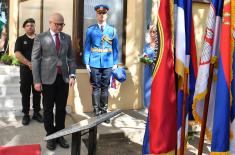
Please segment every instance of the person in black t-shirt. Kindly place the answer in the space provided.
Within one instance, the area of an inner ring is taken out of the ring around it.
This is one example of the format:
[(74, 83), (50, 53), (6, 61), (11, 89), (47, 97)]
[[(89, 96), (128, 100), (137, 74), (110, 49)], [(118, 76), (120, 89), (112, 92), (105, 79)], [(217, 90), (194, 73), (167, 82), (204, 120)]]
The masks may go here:
[(30, 121), (29, 111), (30, 109), (30, 98), (31, 90), (32, 88), (33, 100), (33, 108), (34, 112), (32, 118), (33, 119), (41, 123), (43, 122), (43, 118), (41, 114), (38, 112), (41, 110), (40, 105), (41, 96), (40, 92), (39, 92), (34, 89), (32, 71), (31, 57), (33, 44), (35, 35), (35, 20), (32, 18), (28, 18), (30, 19), (25, 20), (23, 24), (23, 27), (25, 31), (25, 34), (17, 38), (15, 45), (15, 54), (16, 58), (20, 61), (21, 65), (20, 66), (20, 90), (22, 97), (22, 111), (24, 114), (22, 121), (23, 126), (24, 125), (28, 125)]

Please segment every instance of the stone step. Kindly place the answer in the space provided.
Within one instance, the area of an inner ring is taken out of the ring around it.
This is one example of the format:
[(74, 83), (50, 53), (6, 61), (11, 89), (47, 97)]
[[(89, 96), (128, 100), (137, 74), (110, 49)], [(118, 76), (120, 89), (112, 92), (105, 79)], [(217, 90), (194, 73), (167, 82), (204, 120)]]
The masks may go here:
[(0, 64), (0, 117), (23, 116), (21, 115), (23, 115), (21, 111), (22, 109), (21, 101), (20, 86), (20, 82), (19, 84), (20, 79), (19, 66), (10, 66), (2, 64)]
[(18, 75), (0, 75), (0, 85), (16, 84), (19, 84), (20, 78), (20, 76)]
[(20, 95), (20, 84), (6, 84), (8, 85), (4, 84), (0, 84), (0, 96), (2, 97), (12, 95)]
[[(9, 95), (11, 96), (6, 96), (2, 97), (1, 95), (0, 100), (0, 117), (4, 117), (19, 116), (23, 116), (22, 112), (21, 112), (22, 110), (21, 95)], [(30, 98), (30, 108), (32, 111), (32, 95)], [(41, 109), (42, 107), (42, 102), (41, 104)]]
[(7, 96), (0, 96), (0, 108), (1, 110), (5, 110), (10, 109), (8, 110), (13, 109), (18, 109), (22, 107), (21, 102), (21, 95), (11, 95)]
[(0, 99), (0, 117), (8, 117), (23, 116), (22, 109), (21, 100), (21, 96), (19, 95), (11, 95), (7, 96), (1, 96)]
[(22, 111), (21, 113), (22, 109), (12, 109), (8, 110), (0, 110), (0, 117), (4, 118), (2, 117), (8, 117), (9, 118), (10, 117), (23, 116), (23, 115)]
[(4, 65), (0, 65), (0, 75), (17, 75), (18, 74), (19, 76), (19, 66), (12, 66)]
[[(5, 109), (3, 110), (14, 108), (12, 109), (16, 108), (17, 109), (22, 107), (21, 99), (21, 95), (10, 95), (8, 96), (0, 96), (0, 108), (1, 110)], [(32, 95), (30, 98), (30, 105), (32, 108)], [(42, 97), (41, 99), (41, 105), (42, 103)]]

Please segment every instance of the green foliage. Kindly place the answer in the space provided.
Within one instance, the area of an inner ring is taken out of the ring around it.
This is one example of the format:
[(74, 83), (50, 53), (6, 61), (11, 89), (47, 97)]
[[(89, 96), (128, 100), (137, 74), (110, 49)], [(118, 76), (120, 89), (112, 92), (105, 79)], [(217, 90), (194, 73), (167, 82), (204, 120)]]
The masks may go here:
[(16, 65), (19, 66), (20, 64), (20, 63), (16, 57), (14, 56), (13, 55), (12, 64), (12, 65)]
[(0, 61), (1, 59), (1, 63), (2, 61), (4, 64), (11, 65), (19, 65), (20, 64), (18, 60), (17, 60), (15, 56), (11, 56), (7, 54), (3, 54), (1, 57)]
[(145, 64), (152, 64), (153, 62), (153, 60), (149, 58), (149, 57), (145, 55), (146, 56), (143, 56), (139, 57), (139, 61)]
[(1, 61), (5, 64), (6, 64), (10, 65), (12, 62), (12, 56), (10, 56), (7, 54), (3, 54), (1, 58)]

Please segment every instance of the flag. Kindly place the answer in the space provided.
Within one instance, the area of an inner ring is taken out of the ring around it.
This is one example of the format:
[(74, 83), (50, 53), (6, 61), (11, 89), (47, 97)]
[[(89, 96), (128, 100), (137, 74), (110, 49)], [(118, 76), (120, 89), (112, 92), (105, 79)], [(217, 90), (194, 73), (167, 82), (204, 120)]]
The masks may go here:
[[(185, 94), (183, 93), (184, 75), (185, 71), (188, 71), (188, 63), (187, 59), (188, 59), (190, 54), (186, 53), (186, 30), (185, 25), (187, 24), (186, 21), (186, 4), (186, 0), (175, 0), (175, 30), (175, 47), (176, 59), (175, 72), (177, 73), (178, 77), (178, 81), (177, 100), (177, 109), (178, 107), (177, 116), (177, 123), (178, 121), (177, 128), (177, 154), (180, 154), (181, 141), (182, 125), (182, 118), (183, 102), (183, 98)], [(186, 119), (185, 126), (185, 135), (187, 135), (188, 123), (188, 119)]]
[(198, 73), (196, 81), (195, 90), (193, 100), (193, 115), (197, 123), (202, 124), (202, 121), (204, 105), (205, 98), (207, 91), (207, 87), (209, 75), (209, 68), (211, 63), (215, 64), (214, 65), (213, 77), (211, 89), (210, 96), (208, 111), (206, 126), (206, 133), (207, 137), (211, 140), (211, 134), (213, 126), (214, 103), (215, 99), (216, 87), (217, 79), (216, 81), (217, 71), (217, 59), (219, 52), (219, 42), (220, 30), (222, 11), (223, 6), (222, 3), (223, 0), (217, 1), (219, 0), (212, 0), (207, 20), (207, 24), (205, 34), (203, 46), (198, 69)]
[[(231, 154), (235, 154), (235, 47), (233, 43), (233, 50), (234, 48), (233, 54), (232, 76), (233, 80), (232, 78), (231, 90), (232, 94), (232, 99), (231, 114), (231, 127), (230, 127), (232, 135), (231, 137), (232, 137), (230, 145), (230, 150)], [(235, 28), (233, 25), (234, 30), (233, 31), (233, 40), (235, 44)], [(235, 9), (235, 3), (231, 3), (234, 4), (234, 7), (231, 8)], [(233, 17), (232, 15), (231, 17)]]
[(222, 154), (226, 154), (229, 153), (230, 149), (229, 150), (230, 144), (229, 140), (230, 134), (230, 89), (231, 83), (230, 79), (231, 65), (231, 48), (230, 44), (231, 38), (231, 16), (230, 18), (231, 9), (230, 0), (225, 0), (223, 6), (223, 19), (221, 28), (220, 47), (219, 67), (218, 68), (218, 79), (217, 84), (214, 114), (213, 125), (212, 138), (211, 151), (211, 155), (218, 153)]
[[(187, 26), (186, 27), (186, 28), (189, 27), (189, 30), (187, 32), (189, 35), (186, 40), (191, 40), (189, 41), (191, 42), (186, 44), (186, 50), (188, 51), (190, 52), (189, 72), (189, 87), (188, 85), (189, 93), (188, 100), (187, 100), (189, 104), (189, 120), (192, 120), (193, 118), (192, 112), (193, 96), (194, 96), (196, 80), (198, 72), (197, 56), (196, 45), (195, 38), (194, 25), (194, 21), (192, 16), (192, 2), (193, 1), (189, 0), (187, 4), (191, 6), (190, 10), (188, 12), (190, 11), (191, 12), (186, 14), (191, 14), (191, 25)], [(190, 23), (190, 17), (187, 18), (188, 22), (186, 23)], [(188, 45), (187, 44), (189, 44), (190, 45), (189, 50), (187, 50), (188, 49)], [(191, 4), (189, 4), (190, 2)]]
[(183, 94), (183, 87), (184, 73), (185, 71), (188, 75), (187, 90), (188, 93), (186, 106), (187, 110), (186, 109), (187, 114), (186, 119), (185, 133), (185, 137), (187, 137), (188, 129), (188, 125), (189, 113), (192, 106), (193, 98), (195, 87), (197, 72), (197, 58), (195, 41), (194, 30), (194, 24), (192, 16), (192, 0), (176, 0), (178, 1), (175, 1), (176, 8), (175, 6), (176, 12), (175, 19), (178, 19), (175, 21), (176, 25), (176, 35), (175, 39), (176, 45), (176, 72), (178, 75), (178, 97), (177, 95), (178, 102), (178, 129), (177, 148), (179, 152), (181, 137), (182, 118)]
[(142, 150), (143, 154), (175, 154), (176, 143), (177, 139), (176, 100), (175, 82), (174, 69), (174, 54), (172, 48), (173, 40), (173, 36), (171, 30), (172, 26), (172, 22), (171, 18), (173, 15), (172, 11), (173, 5), (172, 1), (166, 0), (160, 0), (160, 4), (159, 9), (157, 23), (158, 37), (157, 35), (156, 40), (160, 43), (157, 49), (158, 55), (159, 55), (154, 68), (152, 85), (151, 90), (151, 98), (147, 122), (145, 135)]
[(232, 155), (235, 154), (235, 0), (232, 0), (231, 3), (231, 24), (232, 24), (231, 28), (233, 29), (232, 32), (233, 38), (232, 43), (232, 47), (231, 45), (233, 51), (232, 68), (232, 81), (231, 86), (232, 98), (231, 115), (231, 125), (230, 127), (232, 135), (230, 137), (232, 138), (230, 142), (230, 151)]

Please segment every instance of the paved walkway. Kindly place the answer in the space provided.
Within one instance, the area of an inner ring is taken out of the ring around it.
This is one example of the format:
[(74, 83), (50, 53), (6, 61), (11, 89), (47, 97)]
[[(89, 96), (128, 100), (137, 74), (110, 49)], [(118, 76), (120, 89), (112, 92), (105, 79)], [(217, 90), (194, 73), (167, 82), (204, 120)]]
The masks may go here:
[[(98, 126), (98, 135), (99, 139), (97, 142), (97, 155), (141, 155), (141, 150), (145, 126), (146, 113), (142, 110), (138, 111), (132, 110), (128, 110), (120, 114), (116, 117), (111, 120), (111, 124), (107, 125), (108, 124), (103, 123)], [(41, 146), (42, 155), (70, 155), (70, 149), (64, 149), (58, 146), (55, 151), (51, 151), (47, 150), (45, 146), (46, 144), (43, 138), (45, 135), (45, 131), (43, 125), (32, 120), (28, 126), (22, 126), (21, 121), (21, 117), (14, 117), (10, 118), (0, 118), (0, 146), (9, 146), (31, 144), (40, 144)], [(77, 115), (73, 114), (68, 114), (66, 118), (66, 125), (67, 127), (77, 122), (82, 119), (89, 118), (91, 114), (86, 114)], [(198, 142), (198, 134), (196, 134), (190, 138), (188, 148), (186, 155), (193, 155), (197, 153), (196, 145)], [(81, 155), (87, 155), (87, 136), (85, 135), (82, 140)], [(209, 144), (205, 144), (205, 154), (209, 154), (208, 150)], [(71, 143), (71, 135), (69, 135), (64, 137)]]

